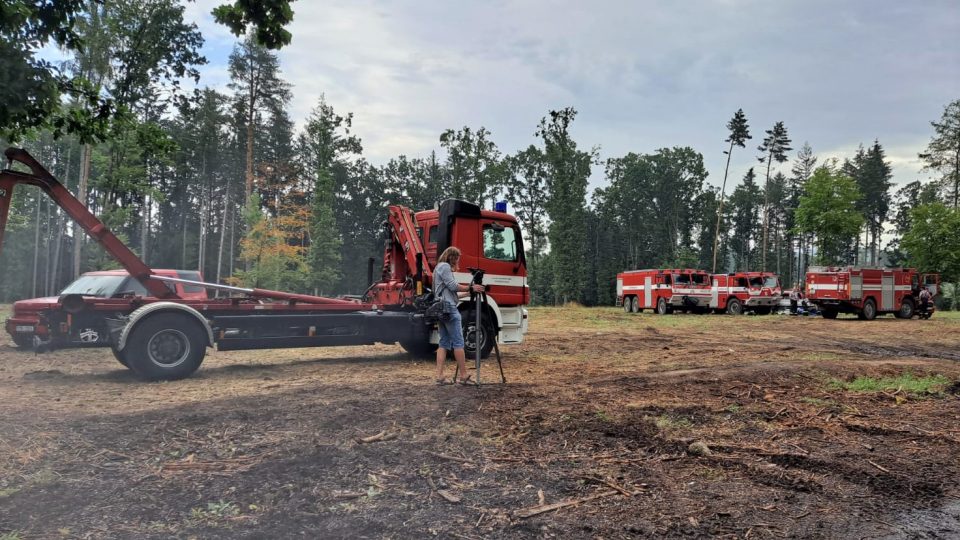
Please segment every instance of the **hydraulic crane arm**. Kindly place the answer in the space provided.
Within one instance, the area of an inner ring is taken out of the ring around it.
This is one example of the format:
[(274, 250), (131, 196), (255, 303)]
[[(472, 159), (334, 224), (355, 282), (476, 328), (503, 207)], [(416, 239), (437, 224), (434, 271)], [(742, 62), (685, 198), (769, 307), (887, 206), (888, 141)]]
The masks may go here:
[(17, 162), (31, 169), (29, 174), (13, 170), (9, 168), (0, 171), (0, 252), (2, 252), (3, 239), (14, 188), (17, 184), (33, 185), (41, 189), (91, 237), (95, 240), (147, 289), (151, 296), (167, 299), (175, 299), (180, 297), (162, 282), (150, 278), (152, 271), (145, 263), (122, 242), (56, 179), (25, 150), (16, 148), (9, 148), (4, 152), (10, 164)]
[(413, 213), (409, 208), (398, 205), (391, 205), (388, 210), (389, 222), (394, 240), (402, 249), (405, 262), (411, 273), (416, 272), (418, 281), (422, 283), (425, 277), (428, 283), (432, 283), (432, 271), (426, 257), (426, 252), (417, 230), (417, 225)]

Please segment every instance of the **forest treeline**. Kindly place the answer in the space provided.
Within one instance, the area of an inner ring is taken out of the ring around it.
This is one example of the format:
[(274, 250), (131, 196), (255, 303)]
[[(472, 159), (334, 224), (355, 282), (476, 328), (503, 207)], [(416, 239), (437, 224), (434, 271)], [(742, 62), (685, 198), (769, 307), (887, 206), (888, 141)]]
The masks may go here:
[[(760, 128), (741, 110), (717, 130), (718, 150), (728, 155), (721, 188), (709, 184), (702, 154), (690, 147), (644, 149), (601, 161), (598, 148), (572, 138), (575, 108), (547, 111), (538, 125), (532, 125), (530, 145), (512, 154), (498, 148), (494, 134), (482, 126), (465, 126), (438, 133), (438, 148), (424, 156), (398, 156), (380, 165), (367, 160), (350, 112), (337, 111), (321, 96), (307, 119), (293, 119), (287, 113), (292, 96), (276, 54), (250, 33), (239, 39), (229, 59), (230, 84), (226, 92), (203, 87), (199, 77), (202, 37), (175, 0), (85, 2), (73, 28), (85, 47), (70, 50), (61, 72), (80, 77), (100, 94), (110, 96), (113, 113), (94, 132), (71, 128), (69, 117), (82, 124), (92, 117), (84, 99), (61, 100), (60, 122), (0, 126), (4, 137), (28, 149), (153, 267), (200, 269), (208, 280), (323, 294), (358, 293), (366, 289), (366, 261), (371, 256), (381, 260), (386, 206), (395, 203), (426, 210), (446, 198), (466, 199), (490, 208), (495, 200), (506, 200), (522, 224), (533, 299), (539, 303), (613, 304), (615, 274), (625, 269), (662, 266), (776, 271), (787, 285), (798, 282), (808, 264), (914, 265), (942, 273), (949, 282), (960, 278), (960, 99), (947, 105), (932, 127), (930, 144), (920, 156), (932, 180), (896, 185), (882, 143), (874, 140), (850, 156), (818, 156), (808, 143), (795, 145), (785, 123), (765, 118), (769, 129)], [(33, 188), (17, 188), (0, 265), (0, 301), (55, 293), (80, 272), (116, 266), (97, 246), (86, 240), (53, 203)], [(741, 178), (726, 178), (731, 155), (755, 155), (757, 164)], [(601, 188), (588, 189), (600, 170), (604, 178)], [(186, 88), (185, 79), (199, 81), (196, 92)]]

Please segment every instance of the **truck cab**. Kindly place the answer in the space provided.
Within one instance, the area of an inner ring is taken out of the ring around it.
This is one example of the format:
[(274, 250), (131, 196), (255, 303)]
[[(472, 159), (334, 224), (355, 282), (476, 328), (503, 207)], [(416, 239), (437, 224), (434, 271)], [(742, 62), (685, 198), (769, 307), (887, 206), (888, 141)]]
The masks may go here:
[[(123, 299), (124, 305), (131, 299), (154, 299), (140, 282), (123, 269), (86, 272), (63, 289), (59, 296), (27, 299), (14, 302), (12, 316), (7, 319), (5, 326), (7, 332), (19, 348), (27, 349), (33, 346), (34, 336), (46, 341), (50, 334), (50, 329), (42, 314), (60, 308), (62, 300), (69, 296), (77, 296), (101, 303), (108, 303), (112, 300)], [(91, 322), (88, 327), (71, 329), (73, 344), (81, 346), (107, 346), (105, 329), (99, 324)], [(207, 299), (207, 293), (204, 288), (180, 283), (167, 283), (168, 287), (183, 299)], [(161, 276), (198, 281), (203, 281), (199, 271), (163, 269), (155, 269), (154, 274)]]

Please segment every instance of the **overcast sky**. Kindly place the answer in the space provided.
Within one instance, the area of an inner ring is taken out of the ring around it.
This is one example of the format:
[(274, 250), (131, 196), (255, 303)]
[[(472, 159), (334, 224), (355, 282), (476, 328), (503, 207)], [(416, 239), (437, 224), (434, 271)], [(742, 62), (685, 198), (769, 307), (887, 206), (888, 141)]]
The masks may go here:
[[(551, 109), (573, 106), (580, 112), (572, 130), (581, 147), (599, 146), (601, 159), (677, 145), (690, 146), (704, 155), (712, 183), (719, 185), (723, 175), (726, 123), (738, 108), (744, 108), (754, 137), (746, 149), (735, 150), (730, 179), (735, 185), (756, 161), (756, 146), (775, 121), (784, 121), (797, 149), (807, 140), (819, 157), (845, 157), (877, 138), (885, 148), (899, 184), (926, 177), (916, 157), (932, 135), (929, 122), (939, 118), (946, 103), (960, 98), (960, 3), (954, 0), (911, 2), (900, 0), (849, 1), (689, 0), (681, 1), (439, 1), (301, 0), (294, 3), (293, 42), (279, 53), (284, 77), (294, 85), (290, 114), (300, 125), (322, 93), (339, 113), (354, 112), (354, 130), (362, 139), (366, 158), (378, 164), (398, 155), (424, 156), (438, 146), (439, 134), (446, 128), (486, 126), (504, 154), (535, 144), (536, 123)], [(223, 0), (202, 0), (188, 5), (188, 16), (194, 19), (207, 39), (202, 84), (225, 88), (227, 80), (226, 58), (237, 39), (212, 21), (208, 11)], [(593, 176), (594, 187), (603, 183), (602, 172)]]

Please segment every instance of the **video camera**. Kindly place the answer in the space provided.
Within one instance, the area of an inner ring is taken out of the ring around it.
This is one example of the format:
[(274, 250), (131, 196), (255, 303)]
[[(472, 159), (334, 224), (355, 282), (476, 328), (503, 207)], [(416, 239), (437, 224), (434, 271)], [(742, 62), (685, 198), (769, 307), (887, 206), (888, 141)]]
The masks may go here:
[(478, 268), (468, 268), (468, 269), (473, 277), (472, 278), (471, 285), (483, 285), (483, 281), (485, 273), (485, 270)]

